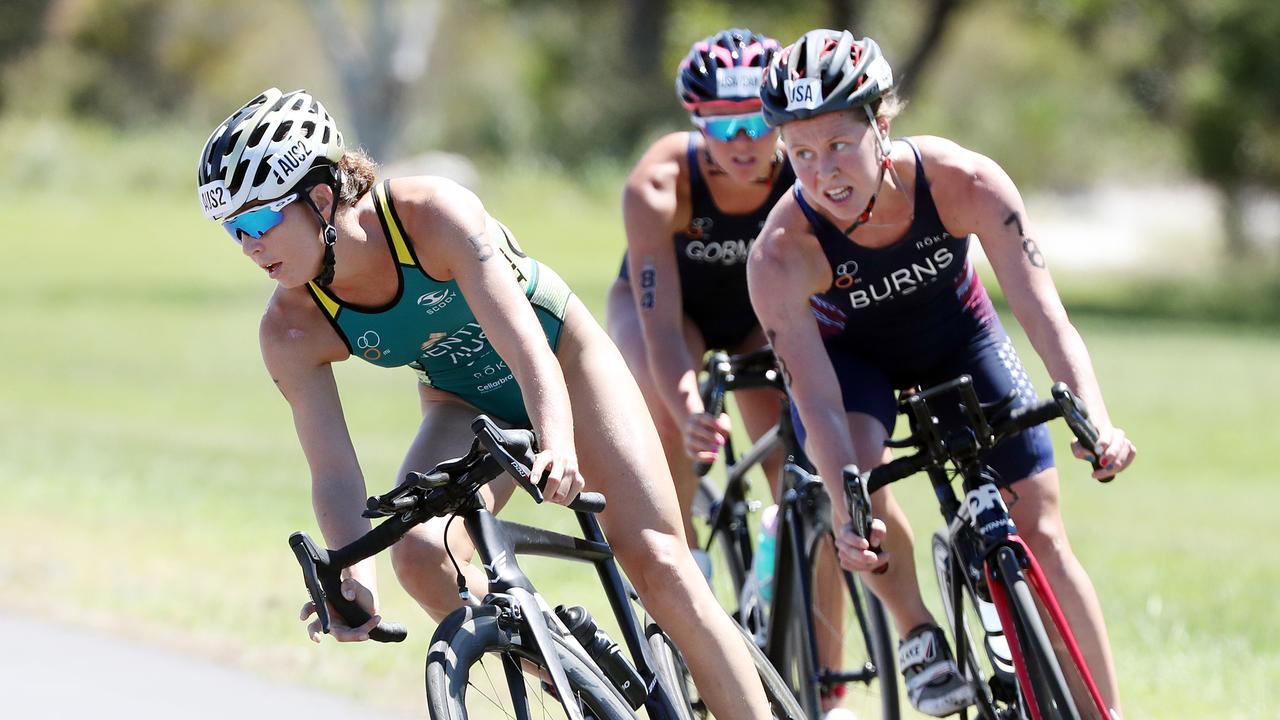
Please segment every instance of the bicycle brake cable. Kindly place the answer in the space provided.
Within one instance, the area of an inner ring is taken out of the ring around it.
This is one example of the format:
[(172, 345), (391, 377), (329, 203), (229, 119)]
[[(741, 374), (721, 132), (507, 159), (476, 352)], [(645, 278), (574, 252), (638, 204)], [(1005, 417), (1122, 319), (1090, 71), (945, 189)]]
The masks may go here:
[(455, 581), (458, 588), (458, 595), (461, 600), (466, 603), (470, 603), (473, 599), (466, 584), (466, 579), (459, 566), (448, 543), (449, 529), (452, 523), (457, 518), (456, 514), (450, 516), (446, 523), (444, 534), (445, 547), (447, 555), (455, 571), (456, 575)]

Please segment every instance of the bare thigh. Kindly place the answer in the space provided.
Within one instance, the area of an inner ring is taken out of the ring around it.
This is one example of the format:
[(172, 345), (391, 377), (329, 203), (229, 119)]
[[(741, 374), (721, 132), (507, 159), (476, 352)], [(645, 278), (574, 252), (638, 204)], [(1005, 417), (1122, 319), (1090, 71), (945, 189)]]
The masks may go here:
[[(445, 549), (461, 564), (468, 564), (476, 550), (461, 521), (452, 523), (446, 541), (445, 530), (448, 518), (432, 518), (413, 529), (392, 548), (392, 562), (398, 578), (407, 591), (434, 616), (446, 612), (456, 596), (453, 590), (454, 573)], [(469, 426), (479, 410), (452, 395), (427, 388), (421, 388), (422, 421), (401, 465), (399, 478), (411, 471), (424, 471), (445, 460), (466, 455), (475, 437)], [(508, 501), (514, 489), (514, 483), (503, 475), (481, 490), (486, 505), (496, 513)]]
[(648, 533), (675, 536), (684, 547), (684, 533), (674, 489), (658, 437), (637, 385), (618, 350), (575, 297), (567, 313), (565, 332), (558, 352), (571, 399), (579, 460), (588, 488), (606, 493), (608, 505), (601, 517), (611, 543), (623, 563), (643, 552)]

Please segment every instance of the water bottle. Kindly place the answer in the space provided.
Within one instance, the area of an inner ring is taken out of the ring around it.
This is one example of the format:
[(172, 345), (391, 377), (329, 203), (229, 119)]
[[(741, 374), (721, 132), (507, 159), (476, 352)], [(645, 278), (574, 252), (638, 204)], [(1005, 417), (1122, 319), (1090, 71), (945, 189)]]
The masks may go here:
[(634, 709), (638, 709), (644, 702), (648, 694), (647, 687), (635, 668), (624, 654), (619, 646), (602, 630), (597, 627), (589, 612), (581, 606), (568, 607), (562, 605), (555, 607), (555, 613), (596, 663), (615, 687), (621, 692)]
[(766, 604), (771, 603), (776, 554), (777, 515), (778, 505), (771, 505), (762, 510), (759, 533), (757, 533), (753, 572), (761, 599)]

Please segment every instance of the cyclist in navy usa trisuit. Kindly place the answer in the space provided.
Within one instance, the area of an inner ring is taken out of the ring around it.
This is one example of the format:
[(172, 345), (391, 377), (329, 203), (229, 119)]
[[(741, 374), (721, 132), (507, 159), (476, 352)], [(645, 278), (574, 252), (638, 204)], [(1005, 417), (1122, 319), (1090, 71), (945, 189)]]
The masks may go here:
[[(777, 139), (760, 114), (759, 84), (769, 60), (780, 46), (777, 41), (745, 29), (729, 29), (695, 42), (677, 69), (676, 93), (698, 131), (669, 133), (654, 143), (633, 169), (624, 191), (623, 210), (628, 246), (619, 277), (609, 293), (606, 326), (637, 379), (656, 423), (675, 481), (690, 543), (698, 545), (688, 518), (697, 485), (692, 461), (712, 462), (729, 431), (728, 416), (711, 417), (702, 406), (696, 375), (706, 349), (723, 349), (735, 354), (764, 347), (765, 339), (751, 307), (746, 285), (745, 259), (773, 204), (792, 187), (794, 176)], [(776, 421), (779, 397), (775, 390), (742, 390), (734, 394), (749, 434), (756, 438)], [(710, 569), (704, 551), (694, 550), (706, 573)], [(773, 483), (779, 467), (765, 468)]]
[[(890, 140), (889, 125), (898, 109), (890, 67), (874, 41), (844, 32), (813, 30), (775, 56), (760, 91), (769, 125), (779, 128), (798, 180), (795, 190), (776, 205), (749, 259), (748, 274), (752, 302), (780, 361), (813, 458), (833, 497), (842, 497), (841, 467), (854, 462), (864, 471), (891, 458), (883, 444), (894, 430), (896, 389), (935, 384), (968, 372), (983, 402), (996, 400), (1016, 388), (1020, 404), (1032, 401), (1034, 392), (967, 254), (971, 235), (978, 238), (1013, 312), (1055, 381), (1064, 381), (1084, 399), (1101, 434), (1098, 478), (1121, 472), (1135, 458), (1134, 444), (1110, 421), (1086, 347), (1063, 308), (1016, 187), (996, 162), (939, 137)], [(912, 558), (912, 531), (889, 491), (872, 497), (876, 520), (870, 541), (853, 533), (845, 503), (831, 503), (841, 561), (850, 570), (860, 571), (889, 609), (902, 636), (900, 659), (911, 703), (928, 714), (946, 716), (973, 702), (971, 690), (958, 675), (945, 639), (921, 599)], [(1010, 513), (1049, 578), (1107, 703), (1118, 709), (1118, 689), (1102, 613), (1093, 585), (1069, 546), (1059, 507), (1058, 477), (1047, 432), (1041, 427), (1007, 443), (990, 458), (1003, 483), (1019, 496)], [(1073, 443), (1075, 455), (1087, 458), (1088, 451)], [(868, 548), (883, 545), (881, 556)]]
[[(674, 490), (642, 398), (615, 346), (554, 271), (523, 253), (508, 229), (488, 214), (474, 193), (439, 177), (407, 177), (375, 183), (374, 165), (361, 153), (345, 150), (335, 122), (306, 91), (283, 93), (273, 87), (245, 105), (215, 129), (200, 156), (199, 195), (207, 217), (220, 223), (247, 257), (277, 283), (260, 325), (260, 342), (267, 370), (292, 409), (296, 430), (311, 471), (314, 512), (328, 545), (336, 548), (367, 533), (370, 523), (360, 516), (368, 493), (342, 410), (331, 364), (356, 356), (380, 366), (408, 366), (416, 370), (422, 419), (398, 476), (465, 454), (471, 443), (470, 421), (482, 410), (505, 424), (534, 428), (540, 447), (532, 466), (534, 478), (546, 477), (545, 496), (567, 504), (585, 485), (608, 495), (608, 508), (599, 516), (615, 553), (649, 611), (680, 647), (702, 694), (719, 717), (769, 717), (764, 691), (737, 628), (718, 606), (687, 549)], [(402, 587), (438, 621), (460, 604), (444, 533), (474, 596), (486, 595), (486, 573), (470, 564), (475, 549), (460, 522), (447, 529), (444, 517), (411, 530), (391, 551), (392, 563)], [(342, 585), (345, 596), (364, 605), (374, 617), (360, 628), (335, 622), (332, 633), (340, 641), (362, 641), (379, 621), (375, 564), (371, 558), (353, 567)], [(486, 504), (496, 511), (508, 500), (514, 485), (509, 481), (485, 487)], [(307, 631), (318, 642), (319, 622), (313, 621)], [(316, 609), (308, 604), (301, 613), (305, 622)]]

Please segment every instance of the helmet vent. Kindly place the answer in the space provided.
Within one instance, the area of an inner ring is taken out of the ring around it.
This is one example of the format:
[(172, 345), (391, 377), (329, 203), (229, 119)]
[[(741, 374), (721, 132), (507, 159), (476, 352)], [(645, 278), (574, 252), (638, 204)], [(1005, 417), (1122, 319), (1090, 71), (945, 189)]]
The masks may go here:
[(259, 163), (253, 182), (254, 187), (262, 185), (268, 175), (271, 171), (271, 166), (266, 163)]
[(247, 145), (249, 147), (257, 147), (260, 143), (267, 130), (267, 125), (263, 124), (256, 127), (249, 137)]
[(288, 120), (284, 120), (278, 125), (273, 137), (273, 142), (281, 142), (287, 136), (293, 125), (292, 121)]
[(314, 121), (308, 120), (301, 123), (300, 127), (302, 132), (305, 137), (310, 138), (315, 134), (316, 124)]
[(249, 159), (244, 159), (235, 167), (235, 172), (228, 184), (228, 190), (234, 195), (242, 185), (249, 163)]
[(242, 132), (241, 128), (230, 134), (223, 143), (223, 149), (222, 156), (225, 157), (230, 156), (234, 151), (239, 140), (239, 136)]

